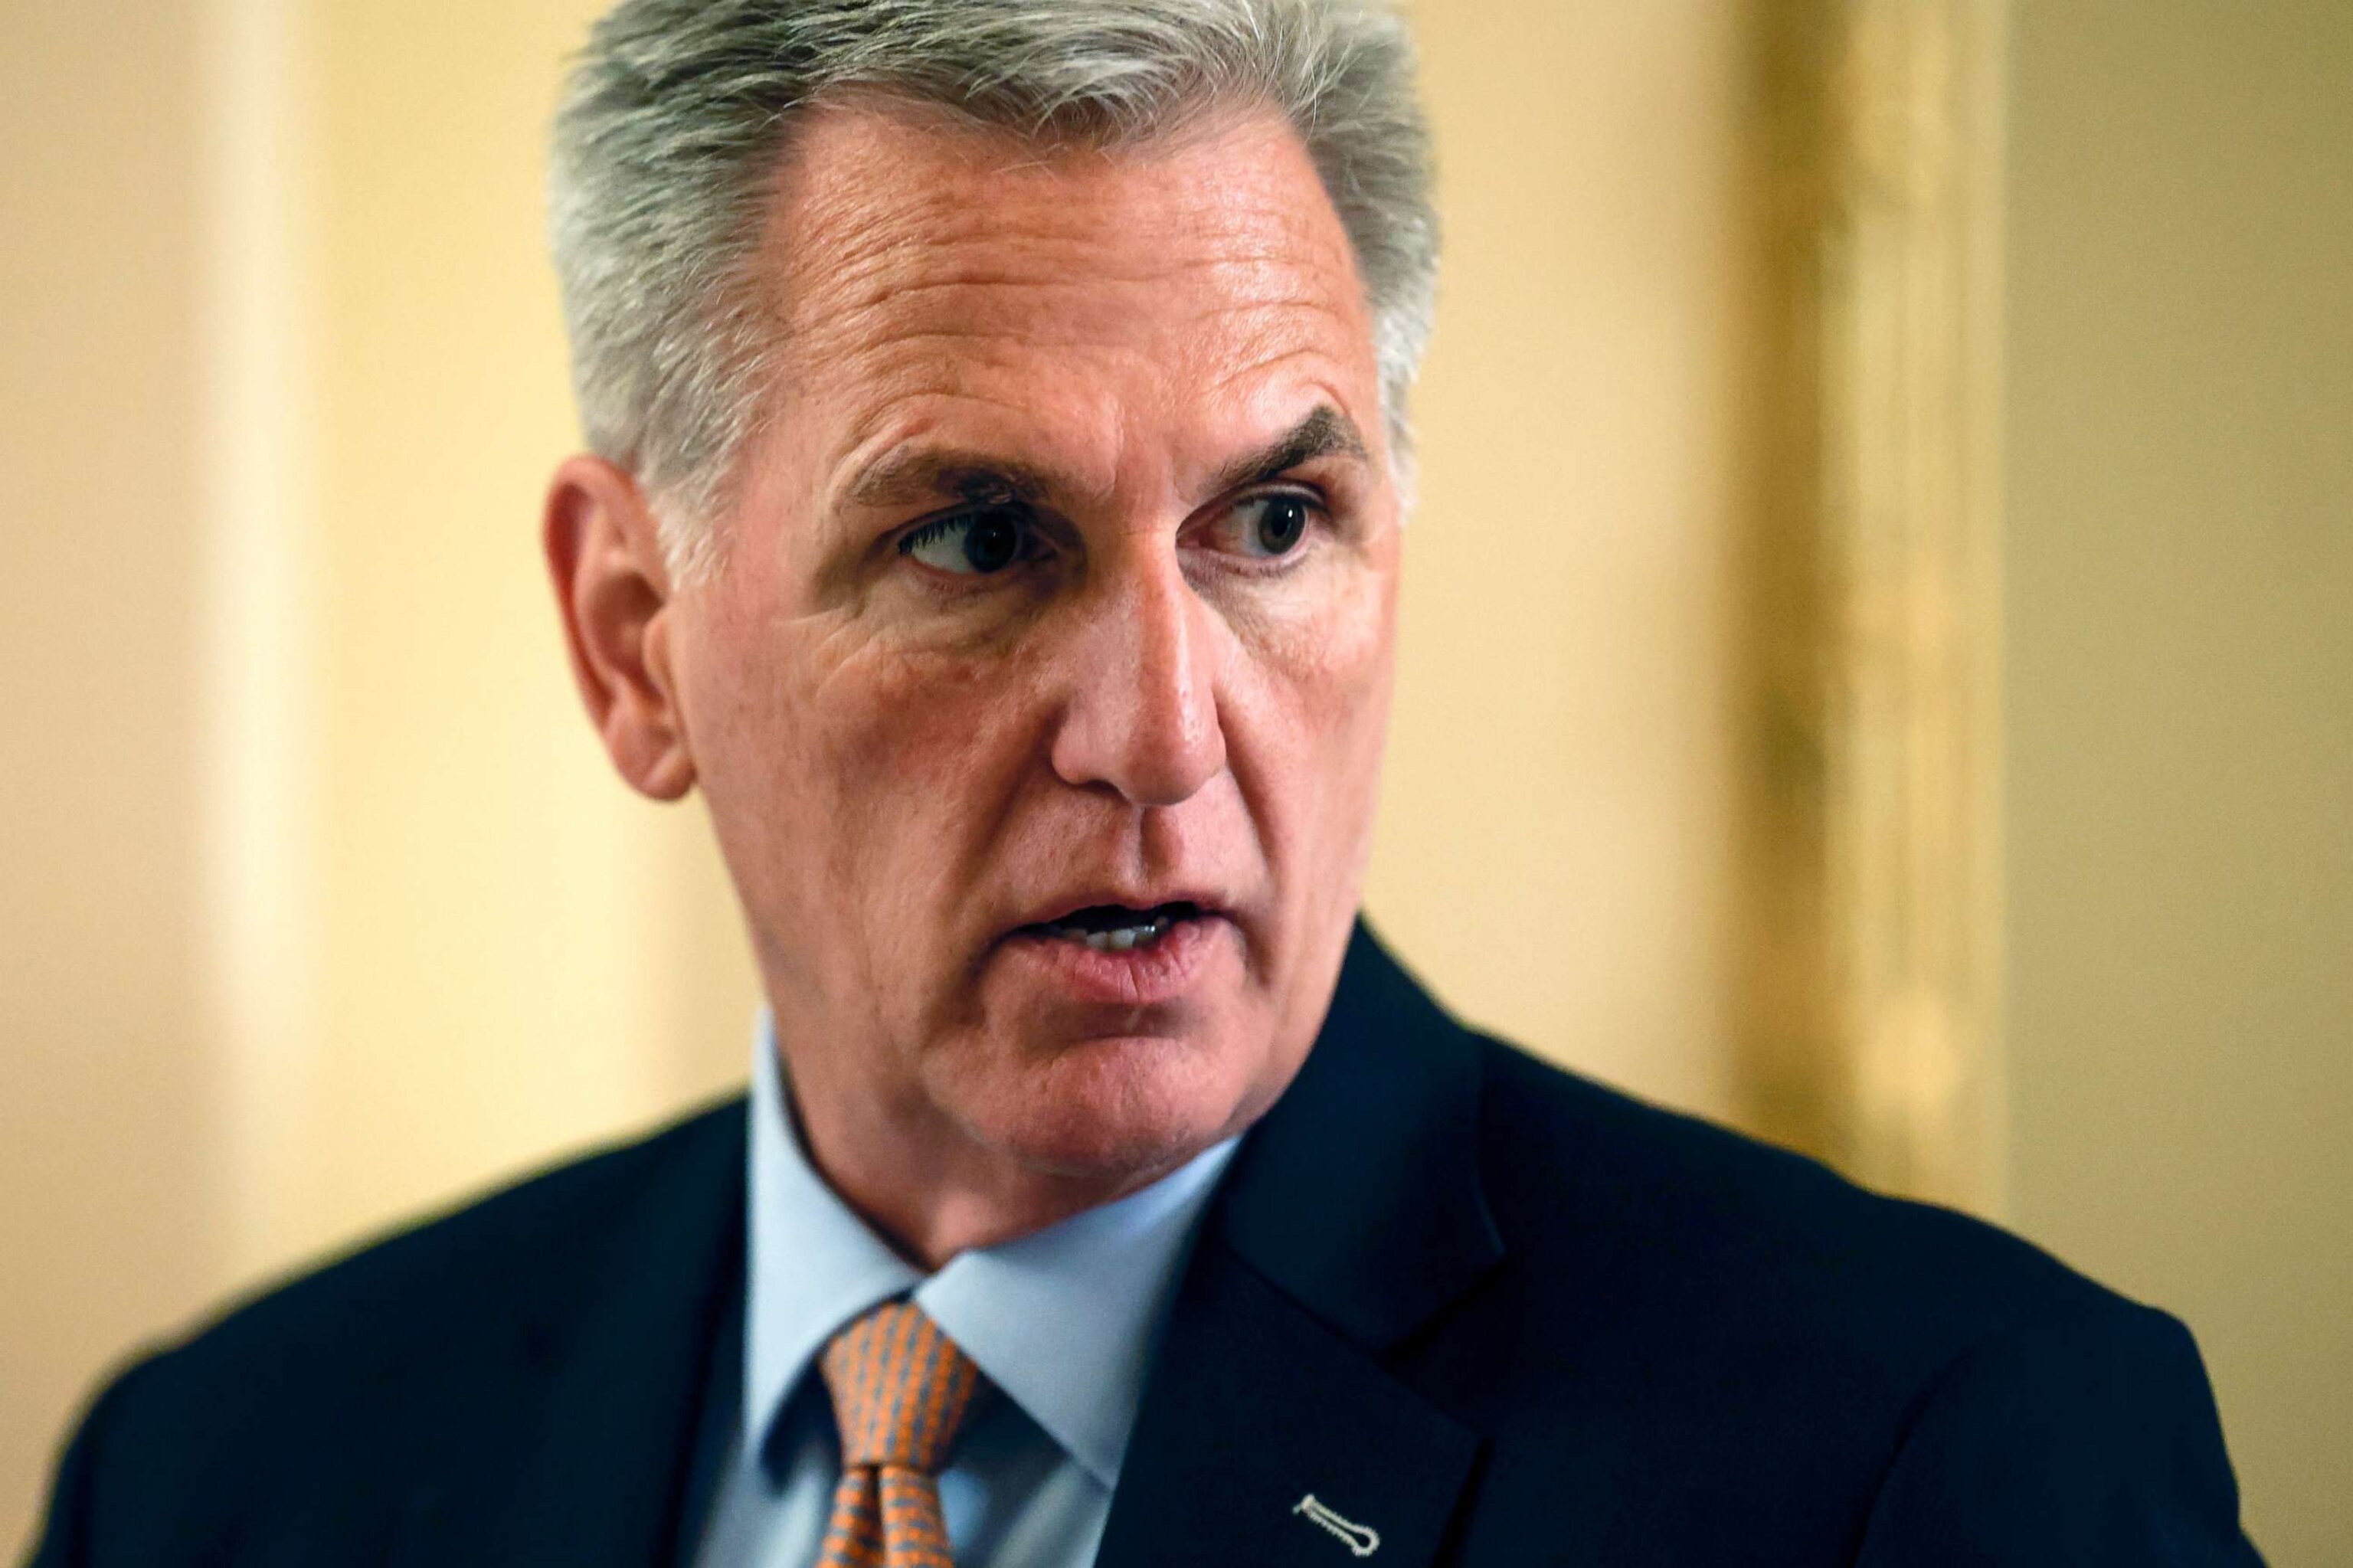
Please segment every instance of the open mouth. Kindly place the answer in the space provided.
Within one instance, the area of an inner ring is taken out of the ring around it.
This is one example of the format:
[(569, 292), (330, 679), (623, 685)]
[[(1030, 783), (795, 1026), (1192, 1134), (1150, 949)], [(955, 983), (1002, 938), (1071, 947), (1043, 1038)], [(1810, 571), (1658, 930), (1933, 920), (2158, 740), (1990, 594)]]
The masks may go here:
[(1176, 902), (1144, 909), (1114, 905), (1096, 906), (1073, 911), (1052, 921), (1024, 927), (1025, 934), (1079, 944), (1099, 953), (1122, 953), (1154, 948), (1184, 923), (1201, 918), (1204, 911), (1191, 902)]

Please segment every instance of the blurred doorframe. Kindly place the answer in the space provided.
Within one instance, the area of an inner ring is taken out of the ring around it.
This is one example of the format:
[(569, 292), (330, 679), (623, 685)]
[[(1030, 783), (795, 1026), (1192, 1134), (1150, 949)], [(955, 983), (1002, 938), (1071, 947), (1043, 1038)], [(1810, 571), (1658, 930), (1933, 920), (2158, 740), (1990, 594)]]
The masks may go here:
[(2004, 6), (2001, 0), (1806, 0), (1755, 9), (1759, 348), (1749, 387), (1753, 491), (1739, 578), (1746, 599), (1739, 642), (1743, 765), (1735, 1082), (1740, 1118), (1756, 1131), (1828, 1160), (1872, 1184), (1997, 1215), (2003, 1210), (2000, 791), (2000, 343)]

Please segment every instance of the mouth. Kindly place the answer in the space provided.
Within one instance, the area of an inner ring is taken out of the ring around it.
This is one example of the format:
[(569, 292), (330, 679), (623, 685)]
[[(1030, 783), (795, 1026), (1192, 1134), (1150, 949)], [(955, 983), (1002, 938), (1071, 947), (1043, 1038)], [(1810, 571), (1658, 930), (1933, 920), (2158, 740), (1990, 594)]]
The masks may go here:
[(1021, 927), (1017, 934), (1077, 945), (1102, 955), (1152, 949), (1176, 934), (1182, 925), (1205, 920), (1207, 912), (1191, 901), (1177, 901), (1143, 908), (1116, 904), (1088, 906), (1048, 920)]
[(1242, 938), (1232, 916), (1196, 888), (1157, 888), (1179, 895), (1162, 903), (1124, 902), (1108, 888), (1076, 892), (1068, 903), (1050, 904), (1034, 911), (1045, 916), (1008, 932), (997, 950), (1008, 965), (1008, 982), (1064, 1003), (1118, 1008), (1124, 1017), (1139, 1008), (1181, 1006), (1228, 988), (1240, 978)]

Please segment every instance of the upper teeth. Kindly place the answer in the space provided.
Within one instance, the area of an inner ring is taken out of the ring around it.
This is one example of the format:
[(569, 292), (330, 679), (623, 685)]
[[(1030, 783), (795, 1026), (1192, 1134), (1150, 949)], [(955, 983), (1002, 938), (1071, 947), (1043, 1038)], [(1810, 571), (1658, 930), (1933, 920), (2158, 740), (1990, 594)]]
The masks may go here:
[(1073, 927), (1056, 927), (1055, 935), (1080, 941), (1097, 952), (1127, 951), (1157, 939), (1172, 927), (1173, 921), (1167, 916), (1155, 916), (1146, 920), (1105, 930), (1091, 931)]

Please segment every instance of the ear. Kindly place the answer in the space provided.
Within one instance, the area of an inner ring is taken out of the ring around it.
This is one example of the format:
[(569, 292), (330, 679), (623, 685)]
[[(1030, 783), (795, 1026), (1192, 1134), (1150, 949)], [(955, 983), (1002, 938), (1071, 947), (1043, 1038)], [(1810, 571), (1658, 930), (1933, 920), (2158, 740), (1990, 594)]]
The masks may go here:
[(600, 458), (585, 454), (565, 460), (551, 482), (543, 524), (543, 547), (564, 624), (573, 673), (587, 711), (619, 773), (632, 787), (656, 800), (677, 800), (696, 779), (675, 677), (670, 591), (655, 518), (632, 476)]

